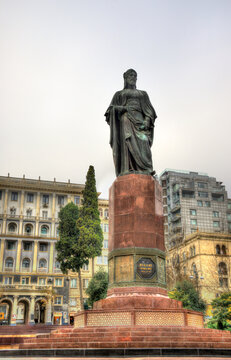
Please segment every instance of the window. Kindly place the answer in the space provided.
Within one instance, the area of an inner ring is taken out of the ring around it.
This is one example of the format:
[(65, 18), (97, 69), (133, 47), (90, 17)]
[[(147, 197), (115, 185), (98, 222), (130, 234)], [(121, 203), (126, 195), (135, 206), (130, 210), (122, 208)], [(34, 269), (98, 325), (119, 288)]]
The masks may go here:
[(30, 242), (23, 242), (23, 250), (26, 251), (30, 251), (32, 248), (32, 243)]
[(27, 202), (32, 203), (33, 203), (34, 199), (34, 194), (32, 193), (27, 193)]
[(64, 205), (64, 196), (60, 196), (59, 194), (58, 199), (58, 205)]
[(9, 268), (13, 268), (13, 258), (10, 257), (6, 259), (5, 262), (5, 267)]
[(87, 288), (89, 283), (89, 279), (83, 279), (83, 288), (86, 289)]
[(108, 240), (105, 240), (104, 238), (104, 246), (103, 246), (106, 250), (108, 247)]
[(224, 195), (222, 194), (213, 193), (212, 196), (212, 200), (214, 201), (223, 202), (224, 200)]
[(47, 235), (48, 234), (48, 230), (49, 230), (48, 226), (44, 225), (42, 226), (41, 227), (41, 234), (43, 235)]
[(228, 209), (231, 210), (231, 203), (228, 203), (227, 206)]
[(224, 245), (222, 245), (221, 252), (222, 255), (226, 255), (227, 254), (226, 251), (226, 246)]
[(16, 232), (17, 226), (15, 223), (10, 223), (8, 226), (8, 231), (14, 233), (12, 232)]
[(55, 296), (54, 304), (57, 305), (61, 305), (62, 303), (62, 297), (61, 296), (57, 296), (56, 298)]
[(39, 278), (39, 285), (46, 285), (46, 278)]
[(32, 209), (27, 209), (26, 211), (26, 215), (29, 217), (32, 216)]
[(228, 225), (228, 229), (230, 232), (231, 228), (231, 222), (229, 222)]
[(5, 277), (4, 280), (4, 284), (9, 285), (13, 283), (13, 278), (11, 277)]
[(186, 267), (184, 265), (183, 270), (184, 277), (186, 274)]
[(108, 224), (104, 224), (104, 232), (108, 232), (109, 230), (109, 225)]
[(222, 262), (220, 263), (219, 263), (218, 267), (218, 271), (219, 275), (228, 275), (227, 269), (227, 265), (223, 262)]
[(187, 253), (183, 252), (183, 259), (185, 262), (186, 258), (186, 254)]
[(216, 254), (219, 255), (221, 254), (220, 245), (217, 244), (216, 247)]
[(219, 278), (219, 283), (220, 287), (228, 287), (228, 278)]
[(108, 263), (108, 258), (109, 257), (105, 256), (103, 258), (104, 265), (107, 265)]
[(103, 225), (105, 224), (101, 223), (100, 222), (100, 226), (103, 232)]
[(213, 211), (213, 217), (219, 218), (219, 212), (217, 211)]
[(46, 243), (39, 243), (39, 251), (47, 251), (48, 249), (48, 244)]
[(60, 263), (57, 259), (55, 262), (55, 267), (56, 269), (60, 269), (61, 265), (60, 267)]
[(49, 195), (45, 194), (44, 194), (42, 198), (42, 202), (44, 205), (48, 205), (49, 203)]
[(89, 265), (88, 264), (84, 264), (82, 269), (86, 271), (90, 270), (89, 269)]
[(62, 278), (55, 278), (55, 286), (60, 287), (62, 286)]
[(18, 201), (18, 192), (12, 192), (11, 195), (11, 201)]
[(23, 284), (27, 284), (28, 286), (29, 282), (29, 277), (22, 277), (21, 280), (22, 285)]
[(191, 219), (190, 221), (191, 225), (192, 225), (196, 226), (197, 224), (197, 220), (195, 219)]
[(25, 233), (29, 235), (32, 234), (33, 226), (30, 224), (26, 224), (25, 227)]
[(103, 217), (103, 209), (101, 208), (100, 207), (99, 212), (100, 217)]
[(227, 216), (227, 220), (231, 221), (231, 213), (228, 213)]
[(190, 215), (192, 216), (196, 216), (197, 214), (196, 210), (194, 209), (190, 209)]
[(76, 278), (72, 278), (70, 282), (70, 287), (73, 288), (77, 288), (77, 279)]
[(192, 270), (192, 272), (194, 275), (197, 274), (197, 269), (195, 263), (193, 263), (191, 268)]
[(200, 188), (207, 188), (208, 186), (208, 184), (203, 182), (199, 182), (197, 184), (199, 189)]
[(108, 209), (105, 209), (104, 212), (104, 216), (107, 220), (109, 216), (109, 212)]
[(47, 263), (46, 259), (40, 259), (39, 262), (39, 268), (46, 268), (47, 267)]
[(198, 207), (203, 207), (203, 202), (200, 200), (198, 200), (197, 203)]
[(198, 196), (204, 198), (208, 198), (208, 192), (198, 192)]
[(195, 196), (195, 195), (194, 191), (186, 190), (182, 190), (182, 197), (185, 198), (194, 198)]
[(218, 221), (213, 221), (213, 227), (216, 228), (220, 227), (220, 222)]
[(79, 205), (80, 203), (80, 196), (76, 196), (75, 195), (74, 200), (75, 205)]
[(77, 304), (76, 298), (70, 298), (69, 302), (70, 300), (70, 306), (76, 306)]
[(100, 264), (98, 265), (103, 264), (103, 261), (102, 256), (98, 256), (97, 259), (97, 264)]
[(16, 242), (14, 241), (9, 241), (11, 240), (7, 241), (7, 250), (15, 250), (16, 248)]
[(25, 268), (27, 268), (27, 270), (30, 266), (30, 259), (26, 258), (24, 259), (23, 259), (22, 263), (22, 267)]
[(210, 201), (205, 201), (205, 207), (210, 207), (211, 205)]
[(48, 211), (42, 211), (42, 217), (45, 219), (49, 218), (48, 217)]
[(0, 189), (0, 200), (2, 200), (2, 191)]

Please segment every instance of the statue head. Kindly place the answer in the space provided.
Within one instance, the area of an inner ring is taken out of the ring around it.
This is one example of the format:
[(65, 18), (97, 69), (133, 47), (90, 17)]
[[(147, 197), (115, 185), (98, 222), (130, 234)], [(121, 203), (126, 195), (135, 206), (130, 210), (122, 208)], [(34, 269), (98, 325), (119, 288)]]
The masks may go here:
[(128, 70), (123, 74), (124, 80), (124, 89), (127, 88), (136, 88), (137, 74), (136, 70), (130, 69)]

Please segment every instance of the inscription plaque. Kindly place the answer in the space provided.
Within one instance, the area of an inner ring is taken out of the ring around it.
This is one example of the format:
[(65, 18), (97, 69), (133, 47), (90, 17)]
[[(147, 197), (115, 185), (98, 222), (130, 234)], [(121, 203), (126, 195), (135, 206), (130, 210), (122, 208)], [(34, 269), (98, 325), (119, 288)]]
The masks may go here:
[(153, 277), (155, 275), (156, 271), (156, 264), (149, 258), (145, 258), (143, 257), (142, 259), (141, 257), (137, 263), (137, 272), (140, 277), (145, 279), (149, 279)]

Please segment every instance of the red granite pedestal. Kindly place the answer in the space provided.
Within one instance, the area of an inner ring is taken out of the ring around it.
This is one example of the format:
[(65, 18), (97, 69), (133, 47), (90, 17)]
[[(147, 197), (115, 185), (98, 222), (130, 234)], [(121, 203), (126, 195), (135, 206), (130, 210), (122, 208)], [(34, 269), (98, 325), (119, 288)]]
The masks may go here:
[(109, 254), (108, 258), (109, 270), (109, 287), (106, 299), (95, 302), (93, 310), (80, 312), (75, 317), (75, 327), (94, 326), (130, 326), (151, 325), (188, 326), (203, 327), (203, 317), (201, 313), (183, 309), (181, 302), (169, 298), (166, 289), (165, 256), (162, 198), (162, 190), (159, 184), (151, 175), (130, 174), (117, 178), (110, 189), (109, 206)]

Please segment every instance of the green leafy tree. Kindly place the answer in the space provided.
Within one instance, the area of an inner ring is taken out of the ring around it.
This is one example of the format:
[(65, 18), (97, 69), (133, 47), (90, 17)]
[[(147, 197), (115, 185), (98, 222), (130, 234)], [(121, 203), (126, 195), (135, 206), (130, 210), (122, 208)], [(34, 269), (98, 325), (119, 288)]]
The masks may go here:
[(98, 300), (106, 298), (107, 294), (108, 284), (108, 276), (107, 272), (102, 269), (99, 270), (99, 271), (95, 273), (89, 284), (87, 289), (86, 292), (89, 296), (88, 302), (90, 306), (93, 306), (93, 303)]
[(57, 259), (60, 263), (62, 272), (66, 273), (70, 270), (78, 273), (79, 281), (80, 297), (81, 309), (83, 309), (83, 299), (81, 273), (82, 266), (89, 263), (89, 259), (101, 254), (103, 239), (103, 234), (100, 225), (100, 221), (98, 207), (98, 199), (96, 187), (94, 167), (90, 165), (86, 179), (85, 188), (83, 192), (83, 202), (80, 211), (77, 206), (72, 203), (67, 204), (59, 213), (59, 217), (60, 221), (59, 226), (59, 230), (60, 240), (56, 243), (57, 254), (58, 252)]
[(213, 300), (211, 304), (213, 308), (213, 314), (212, 318), (208, 323), (208, 327), (217, 329), (226, 330), (231, 330), (231, 292), (224, 292), (217, 298)]
[(206, 303), (205, 302), (199, 295), (194, 286), (192, 282), (187, 280), (183, 280), (185, 281), (178, 282), (176, 285), (175, 289), (174, 289), (168, 293), (168, 294), (170, 298), (182, 301), (183, 307), (189, 309), (197, 311), (205, 312), (206, 307)]

